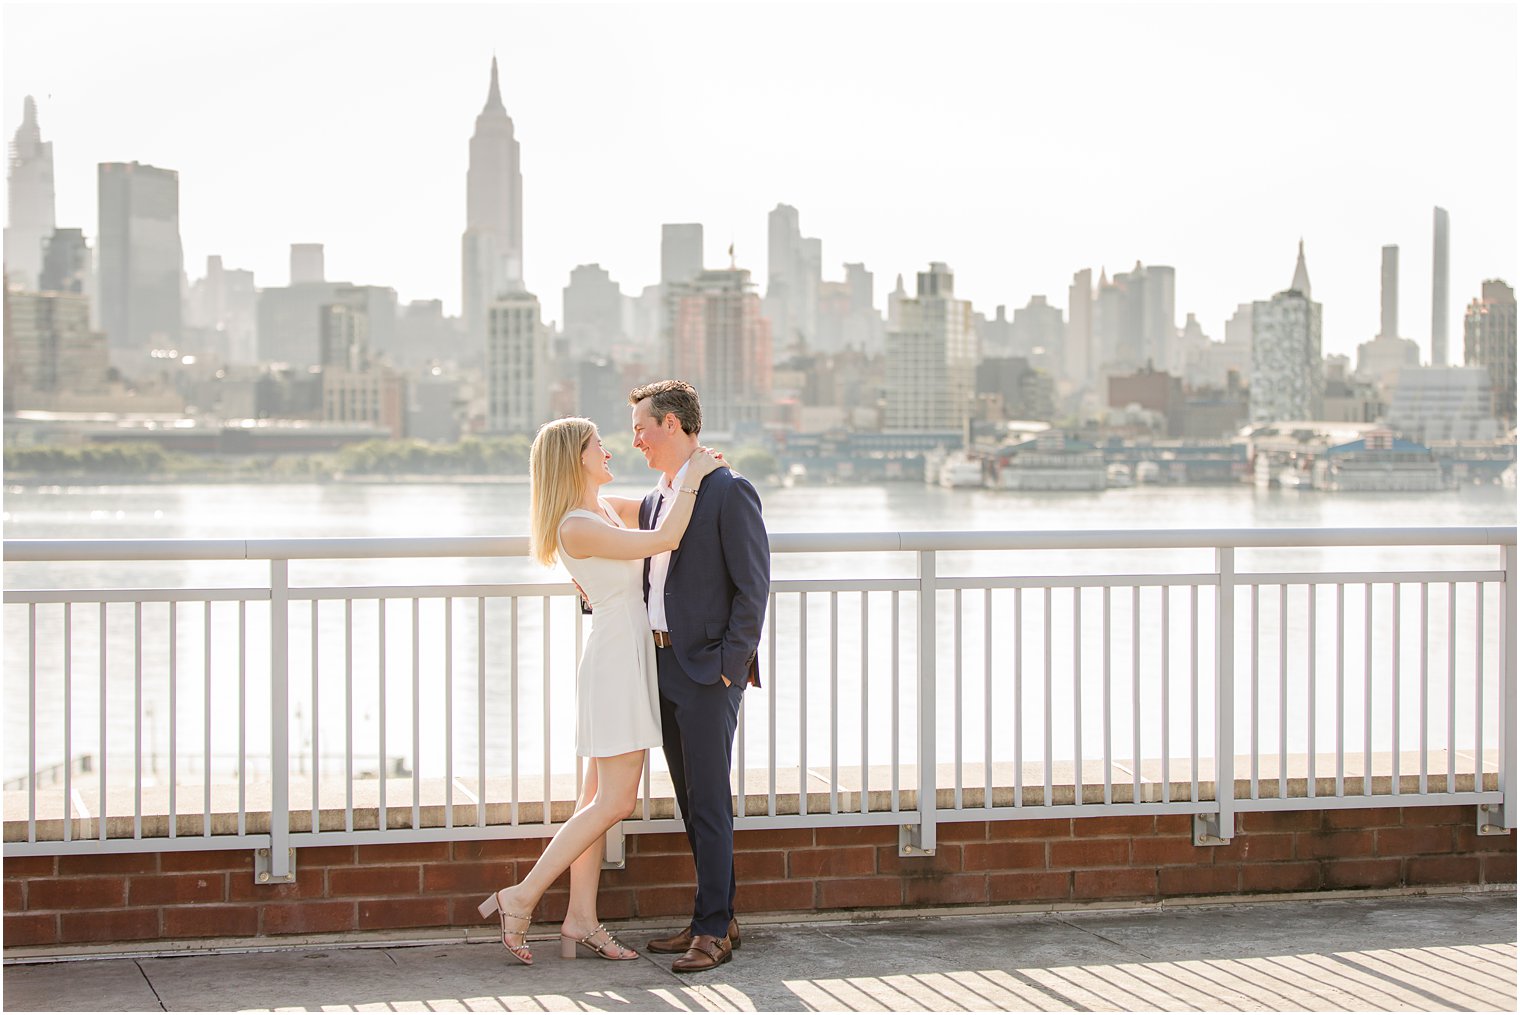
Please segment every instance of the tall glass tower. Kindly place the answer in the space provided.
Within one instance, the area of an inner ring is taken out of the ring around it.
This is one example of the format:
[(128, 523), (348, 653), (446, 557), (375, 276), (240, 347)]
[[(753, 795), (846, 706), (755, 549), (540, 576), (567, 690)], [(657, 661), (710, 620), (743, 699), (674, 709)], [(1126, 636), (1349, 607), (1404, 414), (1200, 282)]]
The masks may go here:
[(178, 218), (178, 172), (135, 163), (101, 163), (98, 167), (99, 228), (98, 239), (100, 323), (107, 336), (113, 363), (132, 372), (151, 349), (178, 347), (182, 329), (181, 285), (183, 255)]

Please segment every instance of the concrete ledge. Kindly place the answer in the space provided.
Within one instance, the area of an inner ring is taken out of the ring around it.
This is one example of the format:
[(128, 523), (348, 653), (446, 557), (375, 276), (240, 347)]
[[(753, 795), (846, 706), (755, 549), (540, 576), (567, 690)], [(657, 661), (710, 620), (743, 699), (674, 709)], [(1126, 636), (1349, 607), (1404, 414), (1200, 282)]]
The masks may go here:
[[(483, 794), (476, 782), (456, 776), (452, 788), (454, 829), (477, 825), (479, 797), (485, 797), (485, 824), (507, 836), (543, 836), (544, 786), (540, 776), (520, 777), (515, 792), (510, 779), (487, 779)], [(894, 811), (891, 767), (840, 767), (836, 773), (814, 767), (807, 771), (806, 810), (813, 815), (860, 813), (863, 795), (867, 813), (881, 815)], [(1399, 792), (1393, 793), (1394, 755), (1386, 752), (1372, 755), (1370, 790), (1364, 788), (1365, 755), (1345, 756), (1344, 794), (1384, 798), (1362, 806), (1420, 806), (1420, 754), (1406, 751), (1398, 757)], [(798, 816), (801, 797), (799, 771), (794, 767), (776, 772), (775, 811), (770, 810), (769, 771), (749, 768), (744, 776), (744, 816)], [(1026, 763), (1017, 777), (1011, 762), (992, 764), (992, 807), (1045, 807), (1044, 766)], [(1184, 802), (1194, 799), (1189, 759), (1174, 759), (1165, 769), (1159, 758), (1141, 761), (1139, 803)], [(1280, 756), (1258, 758), (1257, 799), (1310, 799), (1310, 757), (1290, 754), (1284, 779), (1279, 777)], [(1083, 763), (1081, 805), (1104, 806), (1106, 773), (1109, 799), (1116, 804), (1136, 804), (1134, 768), (1117, 762), (1106, 771), (1100, 760)], [(1475, 757), (1462, 751), (1450, 760), (1442, 750), (1426, 756), (1426, 788), (1432, 794), (1475, 792)], [(441, 778), (417, 782), (418, 828), (446, 832), (450, 785)], [(210, 822), (212, 839), (239, 834), (238, 789), (236, 783), (212, 785)], [(177, 787), (176, 836), (188, 840), (204, 836), (205, 814), (200, 810), (205, 792), (200, 783)], [(169, 787), (161, 785), (142, 789), (141, 836), (147, 840), (169, 837)], [(36, 793), (36, 834), (38, 842), (63, 842), (63, 791), (51, 786)], [(318, 828), (324, 832), (345, 831), (348, 825), (345, 783), (326, 779), (318, 786)], [(407, 777), (386, 780), (386, 829), (413, 829), (413, 781)], [(72, 837), (93, 840), (99, 836), (98, 786), (74, 786)], [(379, 781), (367, 778), (353, 783), (353, 831), (380, 830)], [(108, 793), (107, 839), (134, 838), (136, 793), (129, 788)], [(23, 789), (4, 793), (4, 843), (28, 841), (28, 794)], [(245, 789), (244, 833), (268, 834), (270, 785), (251, 783)], [(573, 814), (578, 785), (573, 773), (549, 779), (550, 824), (562, 823)], [(983, 808), (989, 776), (981, 762), (961, 765), (961, 807)], [(311, 832), (312, 785), (297, 778), (290, 787), (290, 832)], [(1069, 762), (1052, 765), (1050, 805), (1076, 804), (1076, 770)], [(655, 820), (676, 818), (668, 774), (651, 776), (648, 817)], [(1336, 797), (1334, 754), (1314, 757), (1314, 797)], [(937, 808), (948, 812), (955, 807), (956, 766), (947, 763), (936, 766)], [(917, 768), (902, 765), (897, 779), (896, 810), (917, 809)], [(1253, 798), (1249, 755), (1235, 757), (1235, 800)], [(1213, 759), (1200, 759), (1196, 800), (1215, 800)], [(1484, 751), (1483, 791), (1498, 791), (1498, 751)], [(631, 819), (633, 832), (644, 812), (642, 798)], [(965, 820), (975, 815), (947, 814), (945, 820)], [(1458, 768), (1448, 790), (1448, 767)]]

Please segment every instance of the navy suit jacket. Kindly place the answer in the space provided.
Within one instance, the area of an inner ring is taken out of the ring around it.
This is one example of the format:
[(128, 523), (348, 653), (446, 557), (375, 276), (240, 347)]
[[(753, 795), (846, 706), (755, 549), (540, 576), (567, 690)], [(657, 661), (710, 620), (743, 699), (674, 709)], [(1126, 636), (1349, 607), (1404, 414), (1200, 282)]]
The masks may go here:
[[(770, 580), (770, 552), (757, 492), (748, 480), (723, 467), (702, 480), (687, 529), (678, 548), (673, 552), (665, 585), (665, 608), (674, 652), (685, 671), (695, 683), (714, 684), (724, 675), (732, 682), (760, 683), (757, 652), (768, 599)], [(645, 496), (638, 515), (641, 529), (652, 529), (660, 498), (658, 488)], [(649, 593), (649, 560), (644, 561), (644, 590), (646, 601)]]

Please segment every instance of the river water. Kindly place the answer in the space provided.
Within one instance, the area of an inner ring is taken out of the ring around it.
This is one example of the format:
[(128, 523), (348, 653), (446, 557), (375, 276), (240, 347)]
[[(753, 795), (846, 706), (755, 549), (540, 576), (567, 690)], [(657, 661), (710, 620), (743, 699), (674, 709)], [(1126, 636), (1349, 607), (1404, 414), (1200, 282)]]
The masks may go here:
[[(485, 690), (487, 768), (503, 772), (515, 754), (524, 771), (571, 767), (575, 610), (567, 598), (549, 605), (551, 662), (543, 664), (545, 605), (537, 596), (512, 603), (488, 598), (483, 634), (474, 594), (446, 603), (425, 596), (387, 602), (383, 638), (376, 599), (337, 600), (291, 611), (292, 769), (308, 770), (314, 702), (322, 770), (340, 772), (351, 722), (354, 754), (437, 774), (451, 745), (460, 767), (478, 756), (476, 705)], [(1136, 751), (1130, 732), (1138, 703), (1149, 757), (1163, 719), (1174, 756), (1191, 751), (1190, 708), (1212, 708), (1212, 591), (1205, 589), (1199, 609), (1200, 688), (1194, 700), (1189, 673), (1192, 635), (1188, 589), (1146, 587), (1136, 617), (1131, 589), (1114, 591), (1106, 643), (1103, 590), (1056, 589), (1050, 602), (1050, 695), (1043, 686), (1045, 601), (1040, 591), (940, 593), (937, 637), (941, 664), (939, 758), (950, 761), (958, 739), (967, 756), (1009, 760), (1014, 738), (1024, 759), (1052, 756), (1101, 756), (1105, 736), (1116, 758)], [(1333, 749), (1336, 652), (1348, 680), (1347, 741), (1362, 744), (1361, 696), (1369, 687), (1381, 704), (1370, 728), (1379, 749), (1416, 743), (1422, 714), (1432, 743), (1444, 744), (1450, 717), (1456, 747), (1497, 736), (1498, 595), (1487, 586), (1480, 653), (1476, 586), (1457, 588), (1458, 631), (1447, 644), (1448, 587), (1432, 586), (1426, 623), (1433, 692), (1425, 714), (1414, 703), (1419, 681), (1419, 586), (1404, 586), (1396, 611), (1392, 584), (1347, 587), (1340, 649), (1333, 588), (1319, 590), (1312, 611), (1306, 586), (1262, 588), (1257, 729), (1264, 750), (1307, 750), (1312, 703), (1316, 749)], [(953, 490), (908, 484), (761, 489), (767, 525), (773, 533), (937, 530), (1157, 529), (1515, 525), (1515, 493), (1493, 485), (1427, 494), (1337, 494), (1221, 487), (1139, 487), (1073, 494)], [(7, 488), (4, 509), (5, 538), (226, 538), (509, 535), (526, 532), (527, 488), (523, 483), (64, 486)], [(777, 763), (795, 764), (805, 743), (809, 768), (838, 752), (843, 764), (890, 762), (894, 723), (906, 758), (913, 752), (915, 605), (906, 591), (898, 598), (897, 706), (893, 709), (892, 593), (809, 595), (805, 641), (799, 595), (778, 596), (774, 673), (769, 644), (761, 646), (766, 687), (746, 710), (748, 765), (765, 764), (771, 708), (775, 710)], [(184, 780), (204, 765), (205, 715), (212, 715), (212, 772), (267, 768), (267, 605), (178, 605), (171, 654), (168, 604), (144, 605), (142, 702), (145, 766), (164, 774), (172, 709)], [(71, 615), (72, 755), (99, 751), (101, 656), (105, 654), (107, 751), (117, 774), (131, 775), (137, 695), (134, 607), (110, 606), (102, 651), (100, 607), (75, 606)], [(268, 581), (267, 562), (6, 565), (6, 588), (258, 588)], [(563, 581), (525, 559), (293, 562), (293, 586), (425, 586)], [(942, 574), (989, 575), (1206, 573), (1214, 567), (1208, 550), (940, 554)], [(1494, 549), (1241, 551), (1238, 570), (1463, 568), (1493, 570), (1499, 559)], [(37, 607), (37, 759), (44, 765), (63, 758), (63, 607)], [(27, 770), (28, 610), (6, 606), (4, 775), (9, 779)], [(773, 568), (777, 579), (910, 578), (913, 555), (780, 554)], [(241, 683), (249, 734), (242, 759), (233, 740)], [(1236, 744), (1251, 736), (1250, 707), (1241, 706)], [(1474, 710), (1472, 673), (1483, 671), (1482, 716)], [(617, 482), (607, 492), (638, 497), (645, 487)], [(1099, 706), (1104, 681), (1112, 682), (1112, 713)], [(1387, 673), (1395, 656), (1402, 662), (1397, 694)], [(1404, 700), (1397, 727), (1382, 701)], [(453, 734), (445, 738), (445, 701), (453, 702)], [(1247, 693), (1246, 662), (1240, 661), (1237, 697)], [(1447, 663), (1459, 677), (1448, 703)], [(861, 702), (861, 671), (869, 674), (869, 701)], [(1398, 653), (1389, 648), (1398, 614)], [(1307, 647), (1311, 611), (1318, 635)], [(380, 746), (383, 681), (385, 748)], [(1252, 608), (1243, 591), (1236, 611)]]

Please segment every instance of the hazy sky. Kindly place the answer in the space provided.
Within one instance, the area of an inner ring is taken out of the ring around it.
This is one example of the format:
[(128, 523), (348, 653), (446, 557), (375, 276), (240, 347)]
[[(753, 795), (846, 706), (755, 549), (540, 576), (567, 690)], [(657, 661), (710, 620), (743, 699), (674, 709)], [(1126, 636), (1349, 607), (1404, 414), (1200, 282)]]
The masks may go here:
[(403, 299), (441, 298), (457, 314), (468, 139), (486, 95), (492, 51), (501, 59), (503, 96), (523, 150), (526, 279), (554, 320), (572, 267), (599, 261), (630, 295), (657, 279), (661, 222), (704, 222), (709, 265), (725, 264), (728, 243), (764, 285), (767, 212), (780, 201), (799, 208), (804, 235), (822, 237), (825, 279), (843, 278), (842, 262), (863, 260), (876, 274), (879, 305), (895, 278), (942, 259), (957, 273), (957, 292), (988, 314), (1042, 293), (1064, 308), (1071, 274), (1084, 266), (1126, 271), (1138, 260), (1176, 267), (1178, 323), (1192, 310), (1216, 340), (1235, 305), (1285, 289), (1303, 236), (1328, 352), (1349, 352), (1377, 332), (1380, 246), (1402, 247), (1401, 332), (1429, 351), (1432, 205), (1451, 212), (1451, 350), (1461, 357), (1461, 312), (1487, 276), (1517, 282), (1517, 18), (1515, 5), (947, 4), (287, 5), (50, 5), (4, 5), (4, 133), (15, 133), (26, 93), (37, 96), (44, 139), (54, 141), (58, 223), (96, 233), (96, 163), (134, 160), (179, 170), (186, 269), (198, 278), (209, 253), (254, 272), (260, 286), (287, 283), (289, 242), (324, 242), (329, 277), (396, 287)]

